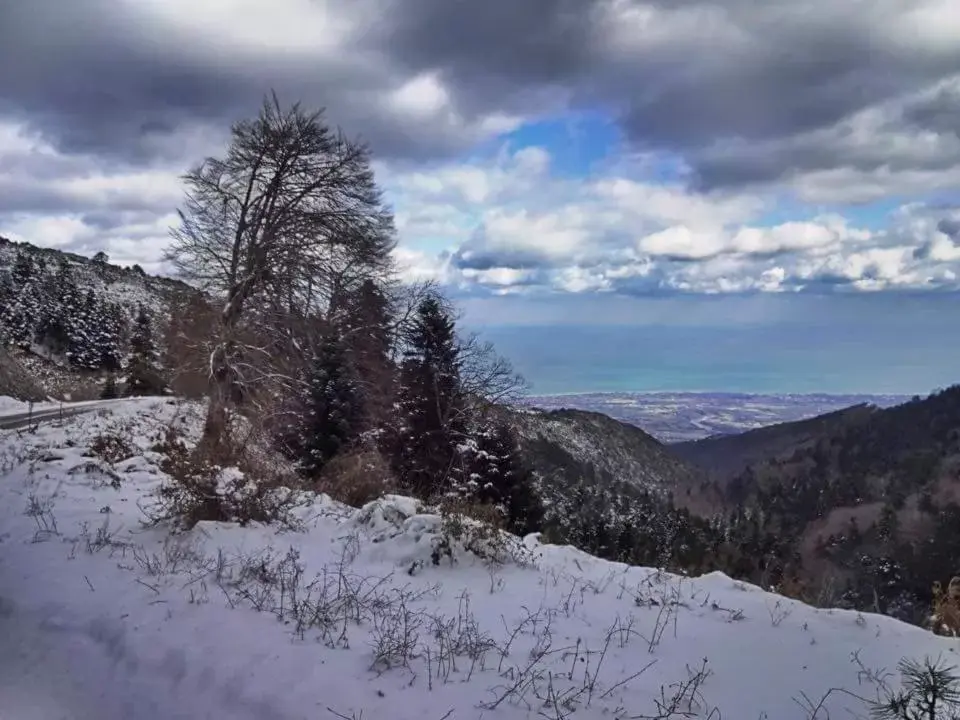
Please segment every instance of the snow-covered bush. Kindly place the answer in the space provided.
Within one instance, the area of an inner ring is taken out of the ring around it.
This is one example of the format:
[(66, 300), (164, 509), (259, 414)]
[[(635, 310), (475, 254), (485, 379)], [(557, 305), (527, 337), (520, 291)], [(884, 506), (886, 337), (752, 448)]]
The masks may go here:
[(163, 439), (152, 448), (163, 456), (160, 467), (167, 476), (158, 489), (155, 507), (149, 508), (148, 515), (152, 522), (171, 521), (187, 530), (202, 521), (234, 522), (245, 525), (251, 522), (295, 524), (290, 512), (300, 501), (299, 494), (282, 483), (285, 478), (265, 471), (263, 465), (255, 464), (244, 447), (224, 442), (211, 446), (202, 444), (191, 448), (184, 437), (173, 424), (165, 429)]
[[(425, 506), (410, 497), (386, 495), (367, 504), (356, 513), (352, 522), (371, 535), (374, 543), (386, 542), (401, 543), (408, 541), (414, 546), (409, 556), (411, 574), (426, 564), (440, 565), (444, 560), (453, 565), (465, 557), (475, 557), (486, 563), (497, 565), (507, 564), (530, 565), (534, 563), (534, 556), (521, 539), (502, 530), (491, 519), (495, 518), (495, 509), (489, 508), (480, 513), (476, 507), (448, 504), (438, 507)], [(487, 516), (488, 521), (471, 517), (468, 513)]]

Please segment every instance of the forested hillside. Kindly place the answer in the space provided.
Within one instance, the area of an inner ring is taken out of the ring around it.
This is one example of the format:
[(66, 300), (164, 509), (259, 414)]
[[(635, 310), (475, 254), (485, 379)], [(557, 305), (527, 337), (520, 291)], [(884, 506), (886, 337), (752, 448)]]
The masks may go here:
[(75, 396), (79, 388), (88, 395), (101, 393), (108, 378), (127, 372), (136, 336), (150, 335), (151, 352), (159, 362), (161, 337), (153, 337), (168, 326), (172, 308), (199, 293), (178, 281), (146, 275), (140, 267), (122, 268), (111, 264), (103, 253), (92, 259), (0, 238), (0, 346), (5, 346), (3, 393), (24, 399), (36, 399), (40, 396)]
[(858, 407), (800, 423), (792, 423), (731, 437), (710, 439), (672, 449), (707, 469), (715, 462), (712, 487), (722, 509), (731, 572), (759, 580), (795, 585), (794, 591), (814, 599), (889, 613), (914, 622), (923, 622), (932, 597), (934, 583), (946, 583), (960, 568), (960, 385), (888, 409)]

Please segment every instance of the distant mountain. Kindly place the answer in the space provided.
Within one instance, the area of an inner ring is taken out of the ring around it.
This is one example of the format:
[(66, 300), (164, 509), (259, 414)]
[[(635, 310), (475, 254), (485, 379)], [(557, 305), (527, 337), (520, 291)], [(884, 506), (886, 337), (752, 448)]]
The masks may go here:
[(672, 444), (668, 449), (677, 457), (697, 467), (711, 479), (723, 485), (744, 471), (750, 465), (796, 451), (823, 435), (838, 431), (847, 426), (863, 422), (879, 410), (876, 406), (861, 404), (805, 420), (775, 424), (738, 434), (716, 435), (704, 439)]
[(602, 413), (640, 427), (662, 442), (673, 443), (693, 441), (716, 435), (732, 435), (776, 424), (808, 419), (857, 405), (868, 404), (880, 407), (889, 407), (909, 400), (910, 396), (896, 395), (829, 394), (767, 394), (720, 392), (608, 392), (604, 393), (585, 393), (551, 396), (532, 396), (525, 399), (529, 405), (549, 409), (573, 408)]
[(528, 458), (541, 474), (557, 537), (602, 556), (634, 564), (653, 563), (693, 574), (718, 570), (817, 604), (877, 611), (919, 624), (926, 622), (934, 582), (945, 583), (960, 572), (960, 394), (959, 386), (886, 409), (864, 403), (809, 419), (676, 445), (663, 445), (641, 430), (597, 413), (572, 410), (517, 412), (515, 420)]
[(710, 488), (701, 472), (670, 453), (664, 445), (642, 430), (599, 413), (576, 410), (545, 410), (512, 408), (502, 410), (519, 435), (522, 457), (540, 479), (540, 490), (547, 509), (544, 535), (552, 542), (567, 543), (609, 559), (630, 563), (687, 569), (704, 568), (714, 533), (706, 516), (713, 510), (699, 502)]

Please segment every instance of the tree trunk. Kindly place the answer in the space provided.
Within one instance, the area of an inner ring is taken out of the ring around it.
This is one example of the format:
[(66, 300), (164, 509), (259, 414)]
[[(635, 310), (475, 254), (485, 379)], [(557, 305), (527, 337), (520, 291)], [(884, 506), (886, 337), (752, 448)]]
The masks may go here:
[(210, 356), (210, 372), (208, 386), (209, 398), (206, 418), (201, 443), (209, 447), (217, 446), (224, 442), (228, 431), (228, 413), (234, 380), (230, 359), (234, 344), (232, 340), (233, 318), (228, 307), (222, 318), (220, 329), (220, 341)]
[(227, 425), (228, 415), (227, 400), (228, 384), (223, 381), (215, 381), (210, 384), (210, 394), (205, 422), (201, 440), (201, 444), (211, 448), (222, 443), (228, 430)]

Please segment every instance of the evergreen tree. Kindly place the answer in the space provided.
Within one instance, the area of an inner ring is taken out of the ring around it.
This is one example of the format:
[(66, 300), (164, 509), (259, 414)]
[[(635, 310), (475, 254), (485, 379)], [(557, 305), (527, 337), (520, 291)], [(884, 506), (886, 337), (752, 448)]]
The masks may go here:
[(3, 291), (3, 302), (0, 302), (0, 327), (2, 327), (3, 342), (26, 348), (33, 342), (36, 331), (43, 318), (42, 272), (28, 252), (18, 251)]
[(74, 284), (65, 296), (65, 300), (62, 310), (67, 345), (65, 354), (72, 367), (93, 370), (100, 368), (101, 352), (98, 342), (100, 329), (105, 322), (98, 299), (91, 288), (83, 295)]
[(514, 433), (508, 425), (501, 423), (479, 434), (470, 482), (476, 500), (497, 505), (504, 513), (507, 529), (515, 534), (522, 535), (541, 529), (543, 521), (543, 508), (537, 492), (533, 472), (523, 463)]
[(302, 472), (309, 477), (316, 477), (329, 461), (356, 441), (361, 420), (362, 408), (357, 378), (349, 364), (341, 339), (329, 332), (322, 340), (314, 362), (309, 384), (306, 412), (299, 437), (300, 465)]
[(81, 343), (81, 328), (84, 324), (85, 299), (78, 288), (70, 266), (65, 260), (61, 259), (54, 274), (45, 280), (43, 290), (39, 295), (40, 304), (47, 310), (42, 315), (36, 331), (35, 340), (53, 354), (64, 358), (73, 364), (79, 354), (78, 349)]
[(397, 477), (403, 487), (417, 496), (431, 496), (445, 493), (457, 484), (457, 475), (462, 466), (460, 447), (466, 436), (465, 400), (462, 395), (459, 368), (459, 352), (454, 322), (437, 297), (430, 296), (420, 302), (401, 366), (401, 387), (399, 395), (399, 432), (395, 439), (394, 464)]
[(892, 504), (887, 503), (882, 507), (877, 526), (879, 538), (884, 541), (889, 541), (896, 538), (899, 526), (899, 523), (896, 510)]
[(122, 345), (125, 325), (122, 310), (116, 304), (104, 303), (99, 307), (97, 315), (97, 324), (95, 330), (95, 347), (98, 354), (98, 367), (111, 373), (119, 371), (122, 365)]
[(138, 310), (130, 340), (130, 350), (127, 363), (127, 385), (126, 390), (128, 395), (143, 395), (158, 394), (164, 391), (165, 386), (159, 366), (159, 355), (155, 345), (151, 320), (144, 307), (141, 306)]
[(14, 303), (16, 298), (16, 293), (11, 274), (10, 272), (0, 272), (0, 348), (13, 342), (10, 334), (10, 330), (7, 325), (6, 318), (7, 309), (11, 307)]
[(396, 369), (391, 357), (393, 344), (392, 339), (390, 302), (378, 283), (368, 279), (354, 290), (344, 293), (339, 305), (336, 324), (349, 362), (360, 382), (358, 389), (363, 407), (363, 419), (361, 431), (375, 439), (380, 438), (386, 425), (390, 424), (396, 383)]

